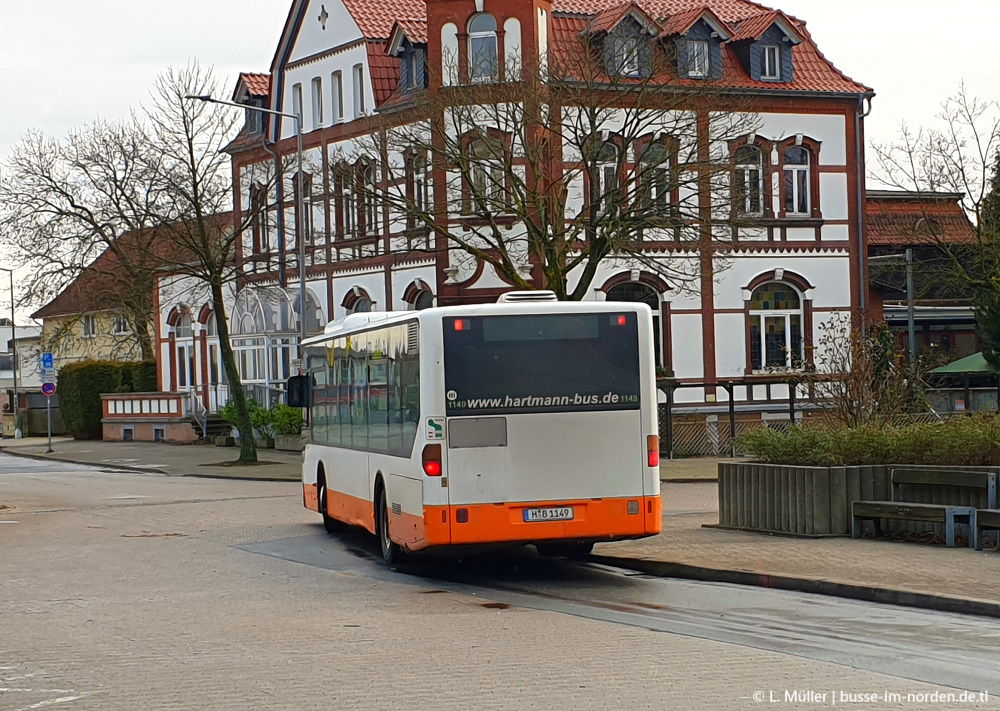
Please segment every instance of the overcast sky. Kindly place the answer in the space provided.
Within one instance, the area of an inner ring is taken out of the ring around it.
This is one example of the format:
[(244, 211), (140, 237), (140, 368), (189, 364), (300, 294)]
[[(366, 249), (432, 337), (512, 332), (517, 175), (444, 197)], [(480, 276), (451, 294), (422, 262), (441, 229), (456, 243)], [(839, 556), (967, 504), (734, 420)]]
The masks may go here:
[[(139, 0), (61, 0), (39, 1), (0, 0), (0, 160), (26, 131), (34, 127), (56, 136), (99, 117), (119, 119), (148, 99), (150, 83), (168, 65), (183, 65), (193, 57), (214, 68), (229, 92), (239, 71), (267, 71), (290, 4), (289, 0), (177, 0), (155, 3)], [(995, 78), (1000, 52), (989, 35), (1000, 22), (1000, 0), (782, 0), (780, 8), (805, 20), (821, 50), (846, 74), (875, 88), (878, 95), (867, 125), (868, 140), (889, 141), (902, 119), (916, 125), (931, 123), (941, 101), (956, 90), (963, 78), (973, 93), (988, 99), (1000, 96)]]

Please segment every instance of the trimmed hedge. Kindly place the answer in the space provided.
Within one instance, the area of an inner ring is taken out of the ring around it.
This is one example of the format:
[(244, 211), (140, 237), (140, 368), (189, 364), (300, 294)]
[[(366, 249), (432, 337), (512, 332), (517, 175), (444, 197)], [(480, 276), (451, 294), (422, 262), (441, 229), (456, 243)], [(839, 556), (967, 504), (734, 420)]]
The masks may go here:
[(67, 430), (75, 439), (100, 439), (102, 435), (102, 419), (103, 415), (101, 396), (108, 393), (157, 392), (156, 361), (133, 362), (111, 361), (84, 361), (66, 365), (60, 369), (58, 377), (58, 389), (60, 397), (60, 408)]
[(1000, 466), (1000, 417), (995, 414), (978, 414), (951, 418), (937, 423), (925, 423), (896, 427), (835, 428), (815, 426), (791, 428), (786, 432), (765, 428), (752, 430), (739, 438), (738, 445), (743, 452), (763, 463), (803, 466), (852, 466), (898, 464), (919, 464), (953, 466)]

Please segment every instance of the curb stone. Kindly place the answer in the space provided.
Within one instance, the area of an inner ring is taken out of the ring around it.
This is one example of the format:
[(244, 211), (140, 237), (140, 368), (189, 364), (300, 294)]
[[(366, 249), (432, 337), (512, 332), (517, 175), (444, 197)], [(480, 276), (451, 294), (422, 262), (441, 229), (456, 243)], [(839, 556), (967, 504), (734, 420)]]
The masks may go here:
[(137, 473), (158, 474), (173, 478), (197, 478), (250, 481), (287, 482), (301, 481), (301, 477), (291, 478), (235, 476), (206, 473), (179, 474), (151, 467), (139, 467), (121, 464), (86, 462), (62, 457), (21, 452), (0, 446), (0, 452), (13, 456), (40, 461), (55, 461), (93, 467), (99, 469), (112, 469)]
[(905, 590), (900, 590), (820, 579), (795, 577), (743, 570), (718, 569), (671, 562), (593, 554), (587, 559), (596, 563), (641, 572), (652, 576), (760, 587), (851, 599), (861, 601), (968, 615), (1000, 618), (1000, 603), (984, 600)]

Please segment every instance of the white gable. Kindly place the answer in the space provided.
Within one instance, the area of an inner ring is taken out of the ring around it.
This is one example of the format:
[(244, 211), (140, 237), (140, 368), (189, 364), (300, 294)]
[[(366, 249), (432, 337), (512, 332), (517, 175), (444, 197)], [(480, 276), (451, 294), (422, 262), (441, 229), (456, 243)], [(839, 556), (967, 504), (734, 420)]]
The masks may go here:
[[(297, 37), (294, 41), (293, 48), (289, 61), (293, 62), (328, 50), (343, 44), (355, 41), (362, 38), (361, 31), (341, 0), (310, 0)], [(321, 21), (320, 17), (325, 17), (325, 24)]]

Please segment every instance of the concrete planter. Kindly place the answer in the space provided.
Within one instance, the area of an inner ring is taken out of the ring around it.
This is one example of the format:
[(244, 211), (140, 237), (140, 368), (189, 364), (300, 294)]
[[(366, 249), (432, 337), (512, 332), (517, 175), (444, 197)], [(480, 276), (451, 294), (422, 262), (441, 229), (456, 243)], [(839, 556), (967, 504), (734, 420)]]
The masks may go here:
[[(877, 501), (891, 500), (890, 470), (898, 465), (837, 467), (808, 467), (747, 463), (719, 463), (719, 527), (806, 536), (849, 536), (851, 532), (851, 503), (856, 500)], [(967, 489), (945, 486), (903, 487), (902, 496), (906, 501), (987, 507), (986, 495)], [(888, 521), (887, 530), (919, 533), (939, 530), (939, 525)], [(925, 467), (920, 468), (957, 470), (961, 469), (999, 471), (1000, 467)]]
[(275, 449), (281, 451), (300, 452), (304, 450), (303, 442), (302, 434), (276, 434), (274, 438), (275, 445)]

